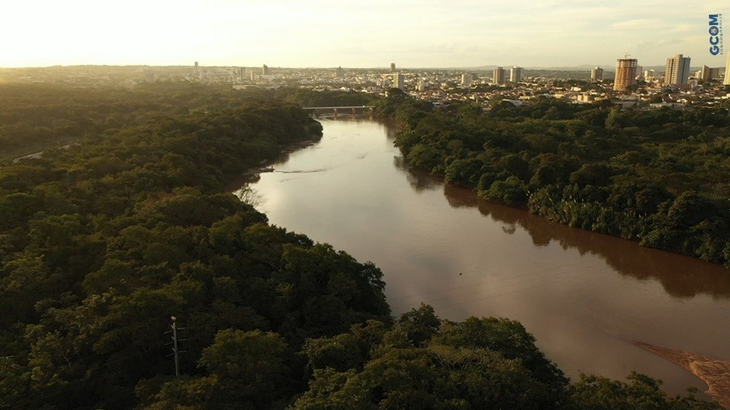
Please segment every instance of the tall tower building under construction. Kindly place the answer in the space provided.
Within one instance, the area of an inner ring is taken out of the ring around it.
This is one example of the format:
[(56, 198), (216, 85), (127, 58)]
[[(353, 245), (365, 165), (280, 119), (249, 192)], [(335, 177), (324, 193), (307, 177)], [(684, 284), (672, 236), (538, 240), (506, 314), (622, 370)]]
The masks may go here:
[(623, 59), (618, 59), (616, 67), (613, 89), (616, 91), (623, 91), (627, 89), (627, 87), (636, 83), (635, 79), (637, 74), (638, 60), (625, 58)]

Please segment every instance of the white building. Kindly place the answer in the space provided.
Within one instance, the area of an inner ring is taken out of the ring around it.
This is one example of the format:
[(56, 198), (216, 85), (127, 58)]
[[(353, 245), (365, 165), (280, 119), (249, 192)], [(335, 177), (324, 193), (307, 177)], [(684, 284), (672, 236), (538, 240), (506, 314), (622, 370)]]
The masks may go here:
[(505, 82), (505, 70), (501, 67), (497, 67), (493, 72), (493, 79), (492, 83), (495, 84), (504, 84)]
[(677, 85), (688, 84), (688, 80), (690, 72), (690, 57), (685, 57), (681, 54), (677, 54), (674, 58), (667, 58), (667, 62), (665, 74), (664, 84), (669, 85)]
[(510, 82), (516, 83), (521, 81), (522, 79), (522, 67), (519, 67), (515, 65), (510, 70)]
[(603, 79), (603, 69), (597, 66), (591, 70), (591, 81), (602, 81)]
[(404, 77), (402, 73), (394, 73), (392, 79), (392, 86), (393, 88), (397, 88), (403, 90), (404, 88)]
[(461, 86), (464, 87), (470, 87), (473, 81), (473, 75), (471, 74), (466, 73), (461, 75)]

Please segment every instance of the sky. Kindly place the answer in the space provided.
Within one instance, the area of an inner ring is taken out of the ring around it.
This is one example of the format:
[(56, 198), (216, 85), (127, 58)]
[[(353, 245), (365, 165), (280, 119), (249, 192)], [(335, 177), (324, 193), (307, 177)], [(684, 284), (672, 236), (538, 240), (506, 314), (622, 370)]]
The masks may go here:
[(726, 14), (725, 31), (730, 34), (730, 0), (705, 0), (701, 2), (670, 0), (378, 0), (48, 0), (3, 0), (0, 4), (0, 67), (40, 67), (57, 65), (191, 65), (197, 60), (203, 66), (340, 67), (385, 68), (393, 62), (400, 68), (473, 67), (496, 65), (528, 67), (612, 66), (627, 53), (642, 66), (664, 65), (668, 57), (681, 53), (692, 58), (691, 66), (722, 66), (730, 49), (730, 39), (724, 46), (724, 55), (713, 56), (709, 53), (708, 14)]

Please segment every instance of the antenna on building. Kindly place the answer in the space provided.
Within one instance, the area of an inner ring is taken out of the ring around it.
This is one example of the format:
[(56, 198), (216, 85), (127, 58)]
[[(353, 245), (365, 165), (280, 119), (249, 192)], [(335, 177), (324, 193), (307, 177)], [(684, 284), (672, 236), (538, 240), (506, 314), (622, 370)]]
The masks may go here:
[(625, 59), (628, 59), (629, 56), (631, 56), (631, 54), (627, 53), (625, 53)]

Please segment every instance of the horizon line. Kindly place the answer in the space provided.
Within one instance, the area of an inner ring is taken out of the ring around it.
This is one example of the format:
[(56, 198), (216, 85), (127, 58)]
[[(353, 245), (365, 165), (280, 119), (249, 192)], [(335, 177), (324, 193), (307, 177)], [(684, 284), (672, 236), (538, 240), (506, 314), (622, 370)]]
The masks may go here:
[[(442, 70), (447, 71), (470, 70), (481, 71), (492, 70), (498, 67), (503, 67), (507, 69), (514, 67), (518, 67), (527, 70), (548, 70), (550, 69), (568, 71), (573, 70), (590, 70), (596, 67), (607, 69), (615, 68), (614, 65), (599, 65), (584, 64), (565, 66), (527, 66), (509, 65), (487, 64), (488, 65), (474, 66), (434, 67), (404, 67), (396, 68), (396, 71), (409, 70)], [(56, 64), (45, 66), (0, 66), (0, 69), (12, 70), (15, 69), (37, 69), (60, 68), (97, 67), (156, 67), (160, 68), (171, 67), (179, 68), (182, 67), (196, 67), (195, 65), (185, 64), (174, 65), (136, 64)], [(266, 66), (270, 69), (308, 69), (313, 70), (320, 69), (335, 69), (340, 68), (345, 69), (368, 70), (381, 70), (390, 71), (390, 67), (353, 67), (331, 66)], [(253, 66), (247, 65), (197, 65), (201, 68), (260, 68), (265, 64)], [(655, 64), (653, 65), (642, 65), (642, 67), (664, 67), (666, 64)], [(706, 65), (694, 66), (699, 69)]]

